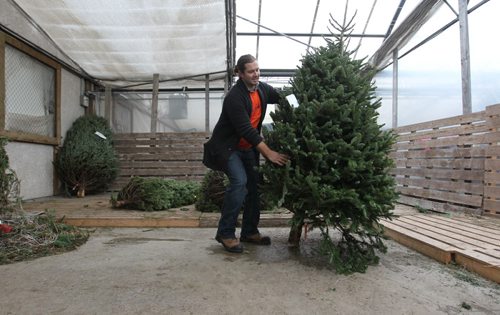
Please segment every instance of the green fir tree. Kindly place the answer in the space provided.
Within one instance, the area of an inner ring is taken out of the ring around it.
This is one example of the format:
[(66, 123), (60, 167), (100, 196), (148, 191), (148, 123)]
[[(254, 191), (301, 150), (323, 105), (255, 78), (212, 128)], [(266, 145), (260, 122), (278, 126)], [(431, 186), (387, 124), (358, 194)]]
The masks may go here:
[[(374, 73), (363, 60), (356, 60), (352, 57), (355, 51), (349, 51), (345, 39), (352, 30), (350, 24), (342, 26), (332, 19), (330, 23), (341, 35), (334, 40), (327, 40), (326, 45), (303, 57), (302, 64), (291, 81), (291, 88), (286, 94), (294, 93), (300, 105), (294, 108), (284, 100), (271, 115), (273, 119), (273, 130), (265, 134), (266, 142), (274, 149), (290, 156), (290, 162), (284, 167), (276, 167), (269, 162), (261, 168), (265, 180), (262, 187), (267, 197), (293, 212), (289, 242), (298, 246), (303, 227), (320, 229), (322, 236), (321, 249), (339, 273), (364, 272), (368, 265), (378, 263), (377, 249), (385, 253), (386, 249), (382, 241), (382, 227), (379, 223), (380, 218), (392, 218), (391, 210), (397, 197), (394, 179), (389, 173), (393, 161), (387, 156), (395, 139), (391, 131), (383, 131), (377, 121), (380, 99), (376, 99), (373, 78)], [(341, 236), (336, 241), (330, 230), (337, 230)]]
[(83, 197), (87, 194), (103, 192), (117, 176), (118, 168), (118, 159), (112, 144), (112, 132), (105, 118), (93, 115), (79, 117), (67, 132), (65, 141), (54, 162), (56, 170), (65, 190), (70, 194), (75, 194), (79, 197)]

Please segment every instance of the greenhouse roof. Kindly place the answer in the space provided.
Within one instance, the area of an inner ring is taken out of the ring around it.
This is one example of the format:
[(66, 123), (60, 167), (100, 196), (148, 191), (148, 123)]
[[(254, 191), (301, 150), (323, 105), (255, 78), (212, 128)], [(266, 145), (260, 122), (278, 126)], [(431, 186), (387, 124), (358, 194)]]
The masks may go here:
[[(256, 55), (264, 75), (285, 75), (297, 67), (302, 56), (312, 48), (324, 45), (324, 37), (332, 36), (333, 30), (329, 23), (332, 17), (341, 23), (345, 17), (352, 18), (355, 25), (351, 35), (351, 48), (359, 47), (356, 58), (367, 57), (378, 69), (386, 66), (390, 60), (393, 48), (398, 47), (401, 55), (407, 53), (433, 36), (448, 24), (457, 22), (459, 0), (450, 1), (436, 0), (346, 0), (342, 1), (298, 0), (189, 0), (182, 1), (168, 0), (85, 0), (8, 0), (67, 57), (75, 63), (81, 72), (102, 82), (122, 86), (151, 81), (154, 73), (159, 73), (161, 81), (195, 78), (202, 83), (210, 73), (210, 80), (221, 80), (226, 76), (234, 61), (239, 55), (250, 53)], [(468, 6), (469, 12), (490, 0), (470, 0)]]
[(189, 77), (197, 75), (213, 74), (211, 79), (224, 78), (227, 69), (226, 20), (226, 4), (224, 0), (206, 0), (188, 1), (166, 0), (146, 0), (142, 1), (128, 0), (64, 0), (12, 0), (31, 22), (35, 25), (69, 58), (91, 77), (116, 84), (127, 84), (138, 82), (151, 81), (154, 73), (158, 73), (162, 81)]

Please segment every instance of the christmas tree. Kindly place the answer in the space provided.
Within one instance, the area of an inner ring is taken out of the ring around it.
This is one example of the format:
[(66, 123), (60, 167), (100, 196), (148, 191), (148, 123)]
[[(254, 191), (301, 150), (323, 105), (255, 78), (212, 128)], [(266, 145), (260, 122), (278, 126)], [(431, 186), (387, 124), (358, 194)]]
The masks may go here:
[(116, 177), (118, 170), (118, 159), (112, 144), (112, 132), (105, 118), (92, 115), (79, 117), (67, 132), (65, 141), (54, 162), (58, 175), (66, 191), (70, 194), (75, 194), (79, 197), (84, 197), (86, 193), (94, 193), (103, 192)]
[[(322, 238), (320, 248), (339, 273), (364, 272), (368, 265), (378, 263), (377, 249), (385, 253), (385, 247), (382, 241), (382, 229), (378, 219), (391, 217), (391, 210), (397, 197), (394, 179), (388, 173), (393, 161), (387, 156), (395, 139), (391, 131), (382, 131), (382, 126), (377, 123), (377, 109), (382, 104), (375, 96), (375, 87), (372, 81), (374, 73), (364, 60), (356, 60), (352, 57), (355, 52), (348, 50), (348, 43), (344, 40), (352, 30), (352, 25), (341, 25), (332, 19), (329, 23), (341, 34), (333, 40), (327, 40), (325, 45), (306, 55), (291, 82), (291, 88), (286, 93), (295, 95), (300, 105), (293, 108), (285, 99), (271, 115), (274, 121), (272, 131), (265, 133), (266, 142), (274, 149), (290, 156), (290, 162), (284, 167), (277, 167), (269, 163), (262, 167), (264, 182), (262, 187), (266, 197), (273, 200), (293, 212), (289, 242), (298, 246), (302, 229), (320, 228)], [(329, 229), (338, 231), (341, 237), (335, 242)]]

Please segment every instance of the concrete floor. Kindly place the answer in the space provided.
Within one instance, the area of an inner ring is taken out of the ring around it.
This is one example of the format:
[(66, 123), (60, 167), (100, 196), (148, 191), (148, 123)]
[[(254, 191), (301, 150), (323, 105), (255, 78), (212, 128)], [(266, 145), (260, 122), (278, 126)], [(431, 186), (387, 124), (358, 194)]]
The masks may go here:
[(0, 297), (0, 314), (458, 314), (500, 314), (500, 286), (457, 267), (444, 265), (389, 240), (385, 241), (388, 247), (388, 254), (382, 254), (380, 264), (369, 268), (365, 274), (337, 275), (315, 251), (319, 233), (312, 231), (298, 249), (288, 248), (287, 243), (288, 228), (262, 228), (261, 232), (272, 237), (273, 245), (265, 247), (246, 245), (244, 254), (232, 254), (225, 252), (220, 244), (213, 240), (215, 228), (160, 228), (156, 229), (120, 228), (100, 228), (95, 230), (87, 243), (75, 251), (32, 261), (0, 266), (2, 290)]

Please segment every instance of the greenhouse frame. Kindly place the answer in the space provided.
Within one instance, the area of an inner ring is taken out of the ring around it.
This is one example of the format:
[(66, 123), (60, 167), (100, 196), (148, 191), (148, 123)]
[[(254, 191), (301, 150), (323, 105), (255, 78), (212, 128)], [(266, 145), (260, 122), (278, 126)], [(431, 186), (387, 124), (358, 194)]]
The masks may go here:
[[(477, 214), (500, 215), (500, 117), (500, 66), (495, 57), (499, 47), (489, 34), (500, 24), (494, 15), (500, 11), (500, 0), (394, 0), (296, 1), (274, 0), (131, 1), (121, 0), (105, 1), (7, 0), (0, 4), (0, 133), (11, 140), (6, 148), (12, 168), (20, 178), (22, 199), (29, 199), (52, 196), (61, 193), (53, 165), (54, 157), (73, 121), (82, 115), (97, 114), (107, 119), (117, 136), (117, 151), (122, 155), (155, 147), (149, 154), (165, 154), (177, 148), (175, 159), (141, 169), (125, 158), (117, 188), (131, 176), (153, 176), (165, 169), (161, 176), (199, 180), (207, 170), (201, 163), (202, 143), (207, 139), (219, 116), (224, 95), (236, 80), (232, 69), (239, 55), (250, 53), (258, 57), (262, 80), (278, 88), (288, 85), (302, 57), (338, 34), (331, 32), (331, 21), (345, 22), (352, 19), (356, 26), (348, 36), (356, 58), (364, 59), (378, 72), (374, 80), (382, 105), (378, 122), (386, 128), (392, 128), (399, 136), (393, 155), (401, 202), (440, 211), (468, 212)], [(175, 145), (158, 144), (176, 142), (190, 145), (185, 153)], [(264, 122), (273, 123), (269, 116)]]

